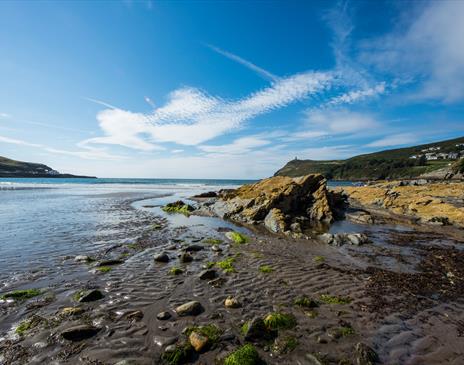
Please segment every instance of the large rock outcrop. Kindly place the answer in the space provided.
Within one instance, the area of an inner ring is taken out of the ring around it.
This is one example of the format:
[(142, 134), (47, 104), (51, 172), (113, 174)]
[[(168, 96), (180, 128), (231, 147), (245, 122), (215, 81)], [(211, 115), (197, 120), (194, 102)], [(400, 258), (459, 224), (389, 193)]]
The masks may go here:
[(254, 184), (246, 185), (234, 190), (221, 190), (216, 199), (208, 204), (208, 209), (218, 216), (240, 222), (250, 224), (263, 223), (270, 230), (277, 233), (291, 230), (298, 231), (303, 227), (318, 223), (331, 223), (334, 219), (334, 205), (339, 204), (340, 200), (327, 190), (326, 181), (322, 175), (316, 174), (294, 178), (278, 176), (262, 180)]
[(452, 225), (460, 227), (464, 227), (464, 183), (420, 183), (420, 181), (414, 181), (412, 182), (399, 182), (379, 183), (372, 185), (361, 187), (347, 187), (343, 188), (344, 192), (348, 195), (352, 205), (368, 209), (382, 210), (397, 215), (411, 218), (421, 223), (426, 223), (436, 225)]

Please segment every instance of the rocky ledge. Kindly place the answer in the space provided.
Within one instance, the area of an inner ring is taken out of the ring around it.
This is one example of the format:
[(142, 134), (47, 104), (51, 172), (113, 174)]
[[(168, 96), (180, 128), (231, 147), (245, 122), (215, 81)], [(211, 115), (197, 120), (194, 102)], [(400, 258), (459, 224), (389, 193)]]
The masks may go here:
[[(383, 211), (388, 214), (392, 214), (398, 217), (402, 217), (413, 221), (416, 223), (423, 223), (431, 225), (464, 227), (464, 183), (460, 182), (427, 183), (424, 179), (415, 181), (401, 181), (384, 183), (378, 183), (361, 187), (345, 187), (341, 192), (347, 194), (349, 198), (350, 205), (379, 213)], [(357, 219), (369, 217), (365, 214), (361, 216), (357, 216)]]
[(340, 210), (344, 204), (341, 193), (328, 191), (326, 179), (320, 173), (294, 178), (278, 176), (262, 180), (254, 184), (245, 185), (233, 190), (222, 190), (218, 192), (217, 196), (201, 201), (202, 210), (220, 217), (242, 223), (251, 224), (262, 224), (269, 230), (276, 233), (299, 234), (306, 228), (319, 225), (330, 224), (338, 217)]

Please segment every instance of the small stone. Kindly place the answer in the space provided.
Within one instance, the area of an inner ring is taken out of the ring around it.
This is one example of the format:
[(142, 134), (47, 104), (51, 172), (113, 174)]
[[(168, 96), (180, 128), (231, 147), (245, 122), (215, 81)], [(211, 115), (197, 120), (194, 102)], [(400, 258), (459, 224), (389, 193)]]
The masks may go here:
[(267, 329), (264, 322), (262, 318), (258, 317), (254, 317), (248, 324), (245, 331), (244, 336), (245, 341), (254, 341), (263, 339), (268, 337)]
[(196, 352), (200, 352), (205, 349), (208, 344), (209, 339), (208, 338), (208, 337), (201, 334), (195, 331), (192, 331), (189, 337), (189, 341), (192, 346), (195, 350)]
[(180, 316), (197, 315), (203, 312), (204, 310), (203, 306), (197, 301), (191, 301), (176, 307), (175, 312)]
[(355, 347), (356, 359), (358, 365), (374, 365), (374, 364), (379, 362), (379, 359), (377, 353), (371, 348), (365, 344), (363, 343), (357, 343)]
[(66, 307), (61, 310), (60, 315), (67, 316), (74, 316), (82, 314), (85, 310), (83, 308), (79, 307)]
[(143, 312), (140, 310), (135, 310), (137, 311), (132, 311), (127, 313), (126, 316), (127, 319), (132, 320), (138, 321), (142, 319), (144, 316)]
[(225, 284), (227, 280), (223, 278), (218, 278), (210, 281), (208, 281), (208, 284), (216, 288), (220, 288), (221, 287)]
[(154, 339), (154, 344), (160, 347), (164, 347), (167, 346), (165, 351), (167, 351), (169, 346), (173, 344), (175, 349), (175, 345), (176, 341), (177, 343), (178, 337), (174, 336), (170, 337), (159, 336), (155, 336)]
[(319, 235), (318, 238), (319, 241), (326, 244), (330, 244), (332, 243), (334, 239), (334, 235), (329, 233), (326, 233)]
[(183, 253), (180, 257), (180, 261), (183, 263), (188, 263), (193, 261), (193, 257), (188, 253)]
[(92, 258), (90, 256), (86, 255), (79, 255), (74, 258), (74, 260), (78, 262), (87, 262), (92, 261)]
[(235, 298), (233, 297), (229, 297), (225, 300), (224, 304), (226, 308), (237, 308), (241, 307), (241, 303)]
[(295, 233), (299, 234), (303, 233), (302, 232), (301, 226), (299, 222), (295, 222), (290, 225), (290, 230)]
[(169, 312), (165, 311), (161, 312), (157, 314), (157, 319), (160, 320), (167, 320), (171, 318), (171, 314)]
[(89, 302), (99, 300), (103, 298), (104, 296), (100, 290), (94, 289), (78, 293), (77, 298), (78, 302)]
[(172, 344), (172, 345), (167, 346), (165, 349), (165, 353), (172, 353), (172, 352), (176, 351), (177, 347), (176, 346)]
[(191, 245), (187, 246), (184, 250), (184, 251), (189, 252), (196, 252), (200, 251), (204, 249), (204, 247), (200, 245)]
[(61, 334), (64, 339), (71, 341), (80, 341), (94, 336), (101, 330), (98, 328), (93, 326), (87, 325), (80, 325), (76, 326), (70, 327), (64, 330)]
[(212, 251), (217, 252), (221, 252), (223, 251), (222, 248), (221, 248), (217, 245), (216, 244), (211, 247)]
[(208, 269), (203, 271), (198, 275), (199, 279), (204, 280), (210, 280), (216, 278), (217, 274), (215, 270), (212, 269)]
[(103, 260), (99, 262), (98, 262), (96, 266), (100, 267), (105, 266), (111, 266), (118, 265), (124, 263), (124, 261), (119, 259), (111, 259), (107, 260)]
[(154, 261), (158, 262), (162, 262), (165, 263), (169, 262), (170, 258), (169, 257), (166, 253), (162, 253), (154, 256)]

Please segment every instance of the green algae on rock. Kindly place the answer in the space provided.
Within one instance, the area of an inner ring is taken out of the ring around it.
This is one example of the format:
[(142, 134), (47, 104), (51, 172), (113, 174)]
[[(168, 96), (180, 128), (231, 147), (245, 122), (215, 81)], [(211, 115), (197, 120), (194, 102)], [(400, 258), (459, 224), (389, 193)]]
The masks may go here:
[(323, 303), (328, 304), (350, 304), (352, 300), (352, 299), (348, 297), (334, 296), (327, 294), (322, 294), (320, 297), (320, 299)]
[(280, 312), (274, 312), (267, 315), (264, 319), (264, 323), (267, 328), (271, 330), (288, 329), (292, 328), (296, 326), (296, 319), (294, 315)]
[(187, 216), (191, 214), (191, 212), (195, 209), (190, 205), (185, 203), (181, 200), (171, 203), (169, 203), (163, 207), (162, 208), (163, 211), (169, 213), (177, 213), (187, 215)]
[(235, 263), (235, 258), (232, 257), (225, 260), (217, 262), (216, 265), (220, 268), (226, 273), (235, 273), (236, 271), (234, 266), (233, 265), (234, 261)]
[(294, 300), (294, 305), (301, 307), (308, 308), (314, 308), (318, 307), (318, 303), (312, 299), (306, 296), (301, 296), (303, 297), (299, 297)]
[(226, 233), (226, 237), (232, 241), (237, 244), (244, 244), (248, 242), (249, 242), (249, 238), (245, 235), (241, 233), (234, 231), (230, 232), (228, 232)]
[(268, 265), (262, 265), (259, 267), (259, 271), (262, 273), (270, 273), (274, 271), (273, 268)]
[(39, 289), (27, 289), (25, 290), (17, 290), (9, 292), (6, 293), (0, 296), (0, 298), (4, 300), (10, 299), (19, 300), (17, 301), (29, 299), (42, 294), (42, 291)]
[(258, 353), (256, 349), (252, 344), (246, 344), (236, 350), (226, 357), (224, 361), (224, 365), (257, 365), (261, 363), (261, 360)]

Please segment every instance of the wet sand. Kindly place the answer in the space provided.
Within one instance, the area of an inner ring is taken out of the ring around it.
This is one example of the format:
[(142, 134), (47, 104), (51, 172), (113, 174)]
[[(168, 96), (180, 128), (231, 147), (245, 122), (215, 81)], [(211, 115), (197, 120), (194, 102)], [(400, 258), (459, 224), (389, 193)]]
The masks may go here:
[[(464, 364), (464, 246), (458, 238), (450, 238), (442, 232), (425, 232), (416, 227), (393, 225), (359, 225), (343, 222), (333, 225), (332, 231), (365, 232), (373, 243), (367, 245), (334, 247), (311, 240), (297, 240), (270, 234), (257, 227), (239, 227), (216, 218), (191, 216), (165, 215), (158, 206), (174, 199), (168, 198), (127, 201), (119, 208), (133, 210), (138, 218), (126, 221), (131, 243), (103, 247), (92, 255), (99, 259), (123, 259), (122, 263), (103, 273), (96, 270), (94, 264), (76, 262), (73, 257), (62, 258), (61, 271), (79, 273), (75, 278), (45, 286), (45, 281), (33, 283), (45, 289), (43, 295), (21, 302), (3, 301), (0, 305), (0, 364), (115, 364), (123, 360), (133, 360), (135, 364), (163, 364), (161, 357), (167, 345), (184, 340), (183, 329), (188, 326), (214, 324), (224, 332), (220, 340), (211, 350), (191, 357), (191, 363), (212, 364), (244, 343), (240, 327), (248, 320), (275, 311), (294, 314), (297, 321), (296, 327), (279, 332), (279, 338), (291, 337), (297, 340), (297, 346), (287, 353), (276, 353), (272, 341), (256, 346), (262, 358), (267, 364), (315, 364), (310, 355), (317, 356), (323, 364), (356, 364), (354, 346), (360, 342), (374, 348), (383, 364)], [(233, 257), (236, 273), (225, 273), (216, 268), (224, 283), (218, 288), (197, 277), (206, 263)], [(96, 335), (83, 341), (73, 342), (62, 339), (61, 332), (73, 324), (91, 324), (101, 329)], [(191, 300), (200, 301), (205, 311), (197, 316), (178, 317), (172, 309)], [(104, 293), (104, 299), (86, 303), (76, 303), (72, 294), (84, 288), (98, 288)], [(238, 229), (250, 236), (250, 243), (235, 244), (226, 239), (224, 232)], [(180, 264), (178, 256), (184, 248), (193, 244), (202, 246), (202, 250), (192, 253), (194, 261)], [(314, 310), (294, 305), (295, 298), (306, 296), (320, 303)], [(19, 322), (34, 318), (34, 325), (21, 336), (14, 332)], [(84, 309), (83, 313), (73, 316), (59, 315), (62, 308), (76, 306)], [(323, 299), (325, 294), (350, 300), (345, 304), (326, 304)], [(241, 308), (225, 308), (224, 301), (230, 295), (241, 301)], [(168, 263), (154, 262), (153, 256), (165, 251), (171, 259)], [(210, 238), (220, 239), (222, 252), (213, 251), (211, 244), (204, 242)], [(172, 318), (160, 321), (156, 316), (163, 311), (170, 311)], [(172, 267), (180, 267), (185, 271), (180, 275), (169, 274)], [(259, 270), (264, 265), (270, 266), (270, 272), (264, 273)], [(340, 335), (340, 328), (351, 328), (350, 332)]]

